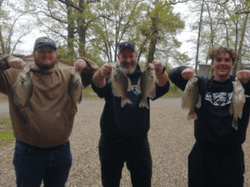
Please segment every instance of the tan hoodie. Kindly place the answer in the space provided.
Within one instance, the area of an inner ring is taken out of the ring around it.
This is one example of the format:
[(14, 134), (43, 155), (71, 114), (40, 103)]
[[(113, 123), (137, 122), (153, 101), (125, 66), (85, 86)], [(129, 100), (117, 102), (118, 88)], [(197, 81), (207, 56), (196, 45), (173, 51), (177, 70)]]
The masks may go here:
[[(10, 116), (12, 123), (14, 135), (16, 139), (24, 143), (35, 146), (45, 148), (61, 145), (67, 141), (71, 133), (73, 125), (75, 114), (72, 112), (72, 104), (68, 96), (68, 87), (70, 79), (70, 70), (73, 68), (54, 68), (46, 73), (42, 73), (35, 65), (30, 67), (31, 69), (30, 75), (33, 85), (34, 93), (34, 97), (32, 101), (30, 101), (28, 106), (29, 110), (22, 110), (21, 106), (13, 104), (14, 98), (13, 85), (16, 81), (20, 70), (14, 69), (9, 67), (8, 63), (10, 59), (14, 58), (14, 56), (8, 55), (0, 55), (0, 92), (7, 94), (8, 96), (10, 112)], [(91, 82), (93, 74), (97, 71), (98, 67), (93, 61), (80, 57), (86, 61), (87, 65), (83, 70), (81, 74), (82, 79), (82, 83), (84, 87), (88, 86)], [(75, 108), (78, 106), (73, 106)]]

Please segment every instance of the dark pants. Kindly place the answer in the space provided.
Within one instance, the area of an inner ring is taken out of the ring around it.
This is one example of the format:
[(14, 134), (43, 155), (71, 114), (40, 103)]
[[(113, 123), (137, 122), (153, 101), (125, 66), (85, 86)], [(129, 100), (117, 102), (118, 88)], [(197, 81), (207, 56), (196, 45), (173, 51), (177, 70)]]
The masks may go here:
[(244, 187), (244, 170), (245, 172), (244, 163), (244, 154), (242, 149), (240, 145), (226, 148), (224, 147), (216, 147), (209, 145), (200, 144), (196, 142), (188, 158), (188, 181), (189, 187)]
[(101, 137), (99, 144), (99, 153), (101, 165), (102, 183), (104, 187), (119, 187), (123, 167), (125, 162), (129, 171), (131, 175), (131, 179), (133, 187), (151, 187), (152, 167), (152, 161), (148, 139), (147, 138), (133, 142), (122, 142), (111, 140), (106, 139)]
[(16, 181), (17, 187), (39, 187), (43, 181), (45, 187), (64, 187), (67, 180), (70, 168), (72, 164), (72, 157), (70, 149), (70, 145), (69, 141), (59, 146), (51, 148), (40, 148), (32, 146), (16, 141), (14, 157), (13, 161), (15, 169), (16, 175)]

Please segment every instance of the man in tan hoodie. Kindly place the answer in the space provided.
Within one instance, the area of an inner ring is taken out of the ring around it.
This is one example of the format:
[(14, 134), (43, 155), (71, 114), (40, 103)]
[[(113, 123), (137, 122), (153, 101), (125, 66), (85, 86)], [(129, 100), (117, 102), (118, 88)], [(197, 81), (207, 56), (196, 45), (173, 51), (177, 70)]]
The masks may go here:
[[(57, 68), (57, 48), (55, 43), (51, 38), (45, 37), (40, 37), (35, 41), (33, 54), (35, 65), (27, 67), (24, 61), (11, 55), (0, 55), (0, 92), (4, 93), (8, 95), (13, 132), (16, 139), (15, 149), (13, 162), (16, 174), (16, 182), (18, 187), (40, 187), (42, 180), (45, 187), (64, 187), (67, 180), (72, 161), (69, 139), (72, 129), (77, 105), (69, 95), (69, 84), (71, 84), (73, 72), (79, 72), (83, 87), (90, 85), (93, 74), (97, 71), (98, 67), (94, 62), (83, 57), (78, 58), (73, 68)], [(24, 99), (19, 97), (24, 93)], [(23, 103), (28, 100), (27, 104)]]

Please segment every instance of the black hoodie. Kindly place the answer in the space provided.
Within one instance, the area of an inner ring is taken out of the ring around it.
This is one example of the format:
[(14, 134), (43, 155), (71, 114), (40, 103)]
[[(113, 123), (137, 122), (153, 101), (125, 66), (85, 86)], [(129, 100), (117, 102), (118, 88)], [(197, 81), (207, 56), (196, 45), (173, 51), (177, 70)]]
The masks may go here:
[[(150, 114), (149, 109), (145, 108), (146, 107), (140, 108), (139, 103), (141, 99), (141, 95), (137, 91), (137, 84), (142, 74), (142, 72), (139, 65), (137, 64), (135, 72), (127, 75), (130, 79), (134, 90), (128, 92), (126, 94), (130, 101), (132, 101), (132, 104), (127, 104), (123, 107), (121, 107), (121, 98), (113, 95), (111, 85), (108, 81), (108, 79), (106, 79), (107, 84), (102, 88), (97, 88), (93, 82), (92, 85), (93, 90), (97, 93), (100, 98), (105, 98), (105, 104), (102, 115), (100, 120), (101, 132), (104, 137), (111, 139), (117, 140), (128, 141), (140, 139), (146, 137), (148, 131), (150, 127)], [(161, 87), (156, 85), (156, 96), (151, 100), (154, 100), (162, 96), (169, 91), (169, 82), (167, 82), (165, 86)], [(148, 99), (147, 99), (149, 104), (149, 97)]]
[[(195, 108), (195, 112), (197, 113), (198, 119), (194, 121), (194, 131), (196, 140), (200, 142), (210, 143), (214, 143), (225, 146), (230, 146), (239, 145), (245, 142), (246, 136), (246, 132), (249, 120), (249, 115), (250, 99), (246, 98), (246, 101), (243, 110), (242, 118), (238, 120), (238, 128), (236, 131), (232, 126), (232, 115), (230, 115), (229, 109), (231, 104), (233, 92), (233, 86), (231, 82), (235, 80), (235, 76), (230, 76), (230, 78), (224, 82), (219, 82), (213, 79), (215, 77), (208, 78), (198, 77), (198, 82), (199, 92), (201, 96), (201, 108)], [(182, 90), (184, 90), (187, 82), (188, 81), (182, 78), (181, 73), (186, 67), (182, 66), (177, 68), (172, 69), (169, 73), (169, 77), (173, 83), (177, 86)], [(246, 84), (242, 84), (245, 90), (245, 94), (249, 95), (250, 91), (250, 81)]]

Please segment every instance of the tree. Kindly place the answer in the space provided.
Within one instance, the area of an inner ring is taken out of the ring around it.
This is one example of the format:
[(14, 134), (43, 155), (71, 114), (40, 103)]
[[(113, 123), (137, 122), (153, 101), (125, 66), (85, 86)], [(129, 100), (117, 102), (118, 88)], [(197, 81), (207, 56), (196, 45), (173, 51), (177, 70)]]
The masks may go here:
[[(243, 9), (247, 11), (249, 10), (249, 4), (246, 3), (244, 4), (245, 1), (240, 0), (224, 1), (223, 2), (218, 0), (210, 1), (205, 0), (204, 14), (202, 24), (201, 41), (199, 50), (203, 53), (203, 56), (205, 56), (208, 50), (212, 47), (224, 46), (234, 48), (240, 57), (236, 60), (236, 65), (234, 69), (233, 74), (235, 74), (239, 66), (242, 62), (242, 57), (243, 59), (247, 56), (249, 56), (249, 52), (245, 46), (249, 46), (249, 41), (245, 40), (249, 34), (248, 30), (249, 24), (248, 14), (243, 14), (239, 15), (239, 11)], [(198, 5), (197, 3), (201, 3), (201, 1), (197, 1), (191, 8), (194, 13), (197, 9)], [(193, 28), (195, 30), (199, 29), (197, 22), (199, 23), (198, 19)]]
[[(0, 53), (5, 54), (15, 53), (17, 48), (18, 44), (22, 43), (22, 38), (30, 33), (32, 29), (30, 24), (29, 23), (28, 25), (26, 21), (21, 21), (21, 18), (23, 18), (27, 12), (26, 11), (21, 13), (17, 12), (13, 13), (10, 14), (12, 7), (10, 3), (6, 1), (2, 0), (0, 2), (0, 44), (1, 42), (0, 49)], [(18, 52), (22, 52), (20, 49)]]

